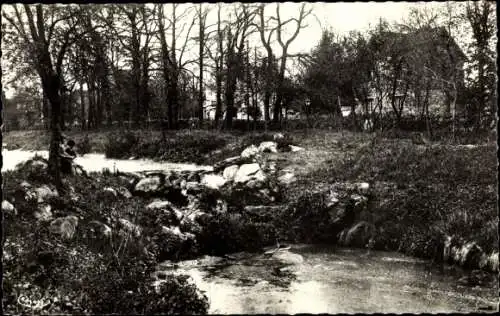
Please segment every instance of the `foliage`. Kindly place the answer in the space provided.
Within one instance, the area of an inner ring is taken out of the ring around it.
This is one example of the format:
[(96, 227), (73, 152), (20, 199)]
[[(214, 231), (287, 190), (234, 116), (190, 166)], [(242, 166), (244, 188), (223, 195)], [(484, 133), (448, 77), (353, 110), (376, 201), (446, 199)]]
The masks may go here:
[(133, 152), (134, 147), (139, 143), (139, 137), (130, 131), (125, 133), (113, 133), (108, 136), (108, 141), (105, 147), (105, 153), (106, 157), (111, 158), (124, 158), (130, 156)]

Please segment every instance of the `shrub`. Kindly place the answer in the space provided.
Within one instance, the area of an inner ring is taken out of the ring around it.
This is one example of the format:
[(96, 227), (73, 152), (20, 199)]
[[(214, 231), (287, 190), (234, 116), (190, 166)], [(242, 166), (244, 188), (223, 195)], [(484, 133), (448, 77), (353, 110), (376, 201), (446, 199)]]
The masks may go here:
[(105, 147), (105, 153), (106, 157), (111, 158), (124, 158), (129, 156), (133, 153), (134, 147), (139, 143), (139, 139), (136, 135), (131, 132), (127, 132), (123, 134), (118, 134), (114, 133), (109, 135)]
[(238, 213), (229, 214), (217, 214), (212, 217), (206, 219), (202, 224), (204, 228), (202, 232), (198, 237), (198, 241), (202, 252), (214, 255), (221, 255), (244, 250), (251, 251), (257, 250), (264, 246), (266, 241), (262, 231), (259, 231), (258, 226), (247, 218)]
[(88, 133), (84, 138), (79, 141), (76, 146), (77, 152), (78, 154), (83, 155), (84, 155), (91, 152), (92, 147)]
[(156, 290), (153, 284), (153, 280), (150, 276), (151, 271), (146, 269), (142, 266), (125, 264), (121, 267), (110, 266), (104, 271), (95, 273), (87, 278), (84, 283), (85, 284), (84, 293), (87, 298), (83, 305), (87, 307), (87, 311), (91, 313), (104, 314), (116, 313), (121, 314), (206, 314), (209, 306), (207, 297), (198, 291), (195, 285), (189, 283), (186, 276), (170, 276), (159, 285)]

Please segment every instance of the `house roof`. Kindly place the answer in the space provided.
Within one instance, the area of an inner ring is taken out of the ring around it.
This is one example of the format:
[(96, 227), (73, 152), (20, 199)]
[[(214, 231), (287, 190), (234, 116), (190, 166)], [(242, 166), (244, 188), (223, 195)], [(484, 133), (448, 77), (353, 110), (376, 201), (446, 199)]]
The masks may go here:
[[(406, 32), (387, 31), (382, 34), (386, 35), (382, 40), (379, 36), (378, 41), (372, 38), (371, 41), (375, 40), (379, 44), (389, 43), (390, 39), (392, 43), (397, 42), (408, 44), (412, 44), (413, 47), (420, 47), (428, 45), (438, 46), (439, 45), (449, 45), (449, 49), (454, 53), (456, 57), (465, 61), (467, 58), (465, 54), (453, 37), (449, 33), (446, 28), (441, 26), (442, 27), (423, 27), (417, 30)], [(412, 46), (403, 45), (407, 48)]]

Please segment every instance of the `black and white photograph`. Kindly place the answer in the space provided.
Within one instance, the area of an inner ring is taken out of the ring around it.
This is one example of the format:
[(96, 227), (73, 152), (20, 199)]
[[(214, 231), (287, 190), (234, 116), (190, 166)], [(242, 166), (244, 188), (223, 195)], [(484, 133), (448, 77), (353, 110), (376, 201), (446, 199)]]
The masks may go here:
[(497, 5), (493, 0), (425, 2), (196, 2), (10, 3), (1, 5), (1, 72), (2, 310), (7, 315), (83, 315), (262, 314), (499, 313)]

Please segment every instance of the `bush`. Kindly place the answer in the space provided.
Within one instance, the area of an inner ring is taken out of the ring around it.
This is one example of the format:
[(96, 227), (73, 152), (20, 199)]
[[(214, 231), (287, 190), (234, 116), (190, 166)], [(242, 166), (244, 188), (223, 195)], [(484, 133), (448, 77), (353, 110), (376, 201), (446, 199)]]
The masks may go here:
[(198, 237), (198, 242), (203, 253), (207, 253), (211, 255), (220, 255), (240, 251), (256, 251), (266, 244), (265, 236), (258, 226), (237, 212), (232, 214), (217, 214), (212, 217), (206, 219), (202, 224), (204, 228), (202, 232)]
[(85, 135), (85, 136), (83, 139), (79, 141), (76, 147), (77, 147), (77, 153), (81, 155), (84, 155), (91, 152), (92, 147), (89, 136), (87, 135)]
[(121, 134), (113, 133), (108, 136), (107, 142), (105, 146), (105, 153), (106, 157), (111, 158), (124, 158), (128, 157), (133, 154), (134, 148), (138, 143), (139, 139), (134, 133), (130, 132), (125, 132), (127, 133)]
[(108, 314), (112, 313), (127, 314), (206, 314), (209, 306), (207, 297), (199, 292), (195, 285), (189, 283), (187, 276), (170, 276), (159, 285), (156, 290), (153, 284), (153, 279), (149, 276), (152, 271), (138, 265), (125, 265), (121, 267), (109, 266), (106, 270), (94, 273), (85, 280), (84, 294), (87, 298), (82, 305), (87, 306), (87, 312), (98, 314)]

